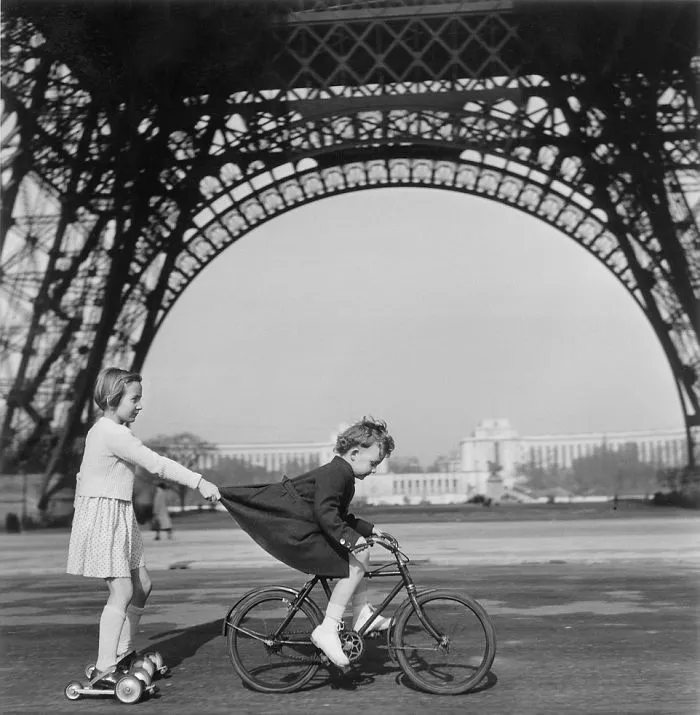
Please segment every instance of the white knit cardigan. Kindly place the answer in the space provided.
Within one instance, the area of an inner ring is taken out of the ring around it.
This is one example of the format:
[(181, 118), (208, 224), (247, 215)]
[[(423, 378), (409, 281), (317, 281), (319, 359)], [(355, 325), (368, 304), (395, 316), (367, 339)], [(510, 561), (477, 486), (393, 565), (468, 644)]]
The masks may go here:
[(105, 497), (131, 501), (132, 497), (136, 467), (139, 466), (159, 477), (196, 489), (201, 479), (201, 475), (186, 468), (174, 461), (158, 454), (144, 445), (126, 425), (121, 425), (103, 416), (93, 426), (87, 434), (84, 454), (77, 479), (76, 496)]

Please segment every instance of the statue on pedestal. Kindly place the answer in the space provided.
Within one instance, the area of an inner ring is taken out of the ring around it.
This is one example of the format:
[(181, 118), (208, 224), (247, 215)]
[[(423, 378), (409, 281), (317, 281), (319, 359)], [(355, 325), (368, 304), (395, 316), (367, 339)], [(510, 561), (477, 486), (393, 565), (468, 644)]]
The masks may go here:
[(504, 469), (499, 460), (499, 454), (498, 443), (494, 443), (495, 459), (487, 462), (489, 471), (489, 475), (487, 479), (487, 496), (492, 503), (499, 504), (501, 500), (502, 494), (504, 489), (503, 485), (504, 481), (500, 473)]

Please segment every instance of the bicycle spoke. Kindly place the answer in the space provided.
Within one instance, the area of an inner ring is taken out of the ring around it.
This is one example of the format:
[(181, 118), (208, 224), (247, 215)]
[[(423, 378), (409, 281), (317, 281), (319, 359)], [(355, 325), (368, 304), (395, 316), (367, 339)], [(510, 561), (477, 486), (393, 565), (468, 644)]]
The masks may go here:
[(228, 636), (229, 651), (234, 665), (243, 679), (256, 689), (268, 692), (289, 692), (300, 687), (312, 677), (321, 662), (316, 649), (310, 641), (310, 634), (316, 624), (304, 607), (295, 613), (282, 633), (275, 635), (289, 612), (288, 594), (281, 595), (274, 593), (254, 598), (234, 614)]
[(493, 659), (495, 640), (490, 623), (484, 624), (481, 615), (470, 606), (470, 600), (459, 595), (429, 594), (419, 599), (425, 617), (442, 638), (438, 644), (435, 639), (425, 628), (414, 609), (406, 612), (397, 625), (396, 653), (400, 664), (410, 679), (424, 690), (437, 693), (462, 693), (477, 685), (486, 673)]
[[(457, 695), (473, 690), (487, 675), (495, 657), (496, 634), (488, 615), (481, 605), (470, 596), (442, 589), (431, 589), (417, 593), (400, 608), (387, 640), (376, 648), (389, 651), (398, 662), (407, 680), (428, 693)], [(315, 576), (300, 592), (281, 586), (263, 587), (245, 596), (231, 611), (226, 623), (229, 654), (234, 667), (244, 682), (256, 690), (271, 693), (290, 693), (309, 683), (323, 663), (327, 663), (310, 640), (311, 633), (322, 619), (322, 612), (309, 595), (315, 584), (322, 580), (327, 595), (329, 591), (326, 581)], [(395, 545), (384, 546), (393, 552), (402, 578), (385, 598), (387, 604), (404, 588), (410, 590), (413, 583), (403, 567), (408, 559), (401, 560)], [(341, 639), (351, 661), (362, 657), (365, 641), (357, 634), (345, 631)]]

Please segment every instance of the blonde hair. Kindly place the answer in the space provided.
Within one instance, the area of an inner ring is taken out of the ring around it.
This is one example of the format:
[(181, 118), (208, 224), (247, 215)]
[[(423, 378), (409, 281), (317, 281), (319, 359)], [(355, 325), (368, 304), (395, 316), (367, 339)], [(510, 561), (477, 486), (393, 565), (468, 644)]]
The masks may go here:
[(335, 451), (341, 455), (356, 447), (368, 448), (376, 442), (380, 445), (382, 459), (389, 456), (395, 448), (394, 440), (388, 432), (386, 422), (370, 417), (363, 417), (363, 419), (352, 425), (339, 434), (336, 440)]
[(117, 406), (122, 398), (127, 385), (133, 382), (142, 382), (142, 378), (140, 374), (118, 368), (110, 367), (102, 370), (97, 379), (94, 391), (94, 401), (103, 411)]

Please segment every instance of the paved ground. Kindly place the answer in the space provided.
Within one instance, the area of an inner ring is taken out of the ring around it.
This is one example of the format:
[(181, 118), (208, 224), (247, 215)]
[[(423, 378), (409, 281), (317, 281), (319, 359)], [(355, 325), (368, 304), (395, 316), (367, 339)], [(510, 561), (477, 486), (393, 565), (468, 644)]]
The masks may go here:
[[(392, 523), (384, 527), (397, 537), (412, 559), (429, 561), (436, 565), (547, 563), (552, 560), (573, 563), (604, 563), (613, 560), (660, 560), (700, 564), (700, 518), (687, 516), (688, 512), (681, 511), (679, 518), (633, 518), (563, 521), (420, 523)], [(245, 533), (238, 529), (196, 529), (177, 531), (173, 541), (152, 542), (153, 532), (144, 532), (149, 569), (157, 570), (172, 568), (198, 568), (277, 567), (278, 562), (260, 549)], [(0, 574), (31, 573), (39, 575), (64, 573), (69, 531), (40, 530), (16, 534), (0, 534)]]
[[(239, 531), (182, 532), (175, 543), (147, 544), (156, 587), (140, 632), (141, 643), (159, 649), (173, 668), (172, 677), (162, 681), (159, 695), (134, 707), (154, 713), (240, 713), (280, 715), (358, 712), (411, 715), (418, 712), (538, 715), (546, 713), (646, 713), (657, 715), (696, 715), (700, 710), (699, 679), (700, 519), (628, 521), (467, 525), (453, 524), (391, 525), (416, 563), (412, 571), (418, 584), (456, 589), (477, 597), (493, 617), (500, 645), (491, 674), (476, 692), (450, 699), (414, 691), (385, 652), (373, 642), (361, 667), (345, 678), (330, 678), (325, 670), (305, 691), (285, 696), (267, 696), (246, 689), (232, 670), (220, 632), (221, 619), (238, 595), (257, 585), (273, 583), (301, 585), (301, 575), (265, 559), (255, 564), (261, 553)], [(2, 620), (0, 713), (36, 713), (115, 712), (113, 699), (68, 702), (61, 693), (66, 682), (80, 676), (84, 664), (95, 656), (98, 617), (106, 595), (102, 583), (62, 575), (67, 533), (0, 536), (0, 597)], [(372, 582), (372, 589), (379, 594), (384, 585)]]

